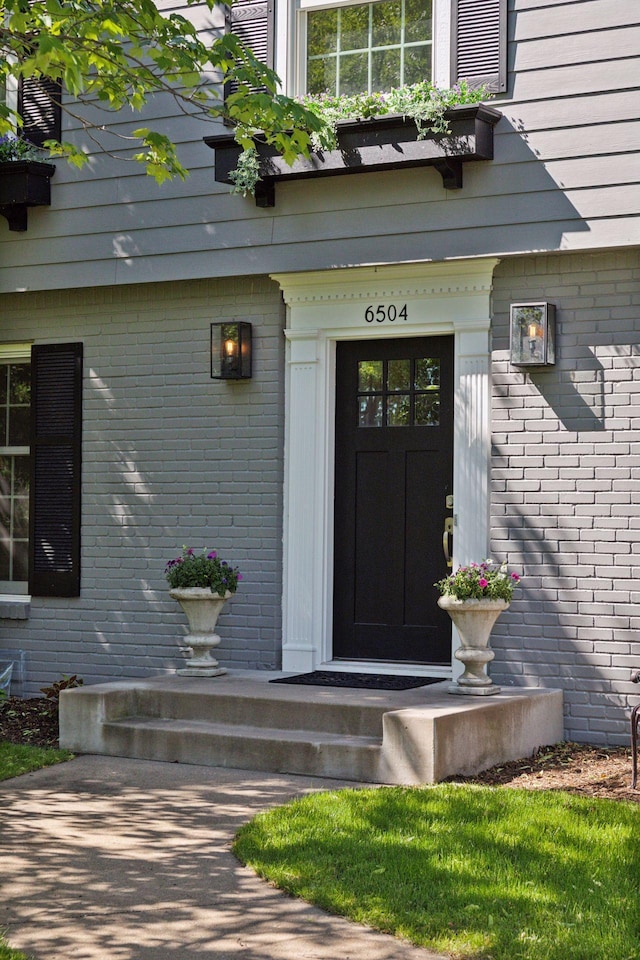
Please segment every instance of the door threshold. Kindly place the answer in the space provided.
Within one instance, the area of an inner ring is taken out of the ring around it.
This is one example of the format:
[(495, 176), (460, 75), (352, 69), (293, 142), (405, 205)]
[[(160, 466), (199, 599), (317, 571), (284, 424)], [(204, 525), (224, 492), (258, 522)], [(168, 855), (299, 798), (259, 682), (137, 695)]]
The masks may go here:
[(319, 664), (316, 669), (327, 671), (380, 674), (384, 674), (392, 676), (413, 676), (437, 678), (449, 681), (452, 677), (452, 669), (441, 665), (432, 665), (420, 663), (405, 663), (399, 664), (394, 662), (378, 661), (333, 660)]

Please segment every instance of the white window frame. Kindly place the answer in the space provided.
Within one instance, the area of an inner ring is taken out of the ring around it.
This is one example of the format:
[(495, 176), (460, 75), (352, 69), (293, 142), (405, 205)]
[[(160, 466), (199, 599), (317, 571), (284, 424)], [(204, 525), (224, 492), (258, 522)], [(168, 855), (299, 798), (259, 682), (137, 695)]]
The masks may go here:
[[(360, 4), (366, 0), (290, 0), (276, 5), (275, 68), (282, 81), (284, 92), (290, 95), (298, 95), (304, 92), (306, 76), (306, 41), (304, 19), (300, 14), (308, 11)], [(432, 0), (433, 27), (432, 32), (432, 79), (437, 86), (449, 88), (451, 72), (451, 0)]]
[[(0, 345), (0, 360), (3, 366), (8, 363), (31, 363), (31, 343), (8, 343)], [(19, 599), (30, 600), (28, 588), (28, 581), (10, 581), (0, 579), (0, 616), (1, 614), (2, 601)], [(31, 455), (31, 447), (0, 447), (0, 455)]]

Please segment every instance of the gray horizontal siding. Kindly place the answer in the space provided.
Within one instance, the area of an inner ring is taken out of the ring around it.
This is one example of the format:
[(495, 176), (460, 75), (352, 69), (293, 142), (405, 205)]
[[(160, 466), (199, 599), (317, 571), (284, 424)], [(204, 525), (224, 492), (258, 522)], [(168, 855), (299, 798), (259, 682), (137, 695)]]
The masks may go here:
[[(573, 35), (572, 43), (576, 42), (580, 33), (600, 31), (605, 32), (638, 22), (638, 14), (633, 4), (618, 0), (571, 0), (567, 3), (560, 0), (514, 0), (510, 7), (516, 15), (513, 35), (516, 40), (527, 40), (531, 38)], [(546, 13), (543, 21), (541, 13)]]
[[(552, 2), (514, 0), (510, 5), (510, 96), (494, 100), (504, 117), (496, 131), (495, 161), (464, 167), (464, 188), (458, 192), (446, 192), (434, 169), (361, 175), (277, 186), (275, 210), (258, 210), (252, 200), (234, 196), (212, 178), (214, 154), (200, 140), (210, 128), (194, 119), (171, 117), (171, 100), (159, 97), (148, 111), (152, 119), (173, 132), (192, 174), (186, 182), (158, 186), (134, 166), (94, 155), (91, 170), (73, 171), (60, 162), (52, 185), (52, 208), (30, 211), (28, 234), (10, 233), (0, 221), (0, 290), (119, 283), (303, 269), (422, 256), (427, 259), (622, 245), (640, 242), (640, 161), (637, 108), (640, 79), (640, 4), (635, 0), (569, 0)], [(127, 134), (142, 121), (129, 113), (121, 117), (116, 131)]]

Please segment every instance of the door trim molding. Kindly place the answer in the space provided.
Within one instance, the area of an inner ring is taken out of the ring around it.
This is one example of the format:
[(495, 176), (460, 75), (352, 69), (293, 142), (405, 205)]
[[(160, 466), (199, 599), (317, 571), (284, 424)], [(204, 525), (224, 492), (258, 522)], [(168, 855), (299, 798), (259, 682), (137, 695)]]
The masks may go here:
[[(333, 510), (335, 418), (335, 345), (338, 340), (375, 339), (454, 334), (454, 484), (455, 508), (454, 565), (487, 556), (489, 531), (489, 466), (490, 444), (489, 340), (491, 283), (497, 259), (432, 264), (421, 263), (272, 275), (280, 286), (286, 306), (285, 455), (284, 516), (283, 632), (282, 670), (305, 673), (331, 661), (333, 586)], [(367, 305), (401, 301), (408, 304), (407, 322), (366, 323), (365, 312)]]

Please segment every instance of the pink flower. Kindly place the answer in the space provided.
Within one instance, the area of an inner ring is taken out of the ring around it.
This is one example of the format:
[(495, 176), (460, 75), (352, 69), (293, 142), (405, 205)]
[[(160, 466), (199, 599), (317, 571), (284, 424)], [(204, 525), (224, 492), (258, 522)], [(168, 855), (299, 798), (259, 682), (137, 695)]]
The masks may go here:
[(486, 578), (482, 577), (480, 577), (478, 582), (479, 586), (483, 589), (484, 589), (488, 586), (488, 582)]

